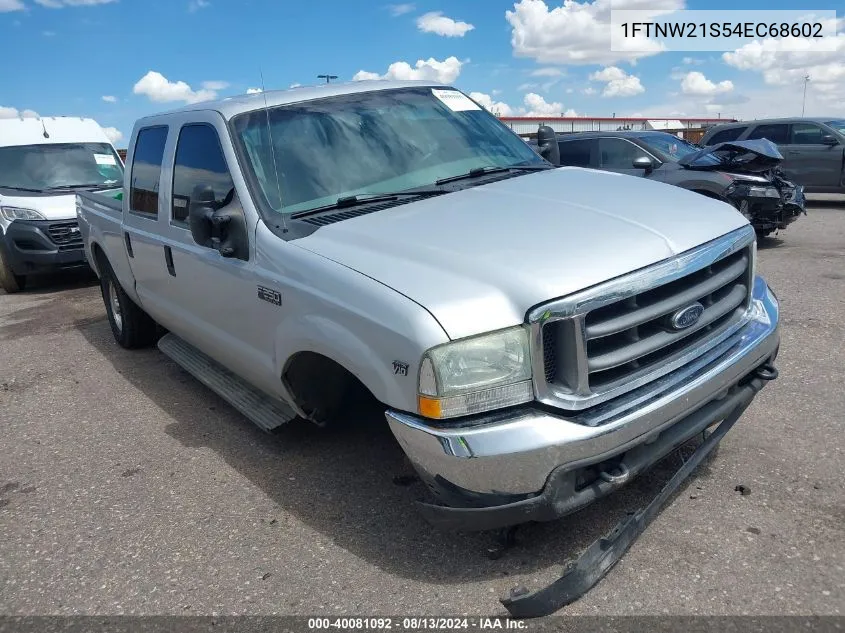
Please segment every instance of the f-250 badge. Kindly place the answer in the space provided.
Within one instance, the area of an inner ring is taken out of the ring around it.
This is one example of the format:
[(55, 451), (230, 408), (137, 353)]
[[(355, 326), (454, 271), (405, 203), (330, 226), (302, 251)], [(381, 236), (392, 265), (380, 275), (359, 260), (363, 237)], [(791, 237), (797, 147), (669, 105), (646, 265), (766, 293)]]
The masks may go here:
[(395, 375), (404, 376), (408, 376), (408, 372), (409, 364), (399, 361), (393, 361), (393, 370)]
[(257, 287), (258, 293), (258, 298), (278, 306), (282, 306), (282, 300), (280, 292), (265, 287), (259, 286)]

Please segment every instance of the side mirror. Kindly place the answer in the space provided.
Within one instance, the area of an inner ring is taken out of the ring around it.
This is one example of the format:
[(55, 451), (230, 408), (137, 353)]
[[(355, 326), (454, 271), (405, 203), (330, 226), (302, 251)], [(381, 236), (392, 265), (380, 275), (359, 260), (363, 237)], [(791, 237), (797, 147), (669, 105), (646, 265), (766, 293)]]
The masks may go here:
[(653, 170), (654, 166), (652, 160), (647, 156), (640, 156), (635, 158), (632, 164), (634, 169), (643, 169), (648, 174)]
[(544, 159), (556, 166), (560, 166), (561, 162), (560, 157), (560, 152), (555, 131), (549, 126), (542, 125), (538, 129), (537, 140), (539, 153)]
[(235, 196), (233, 189), (223, 202), (216, 200), (213, 189), (209, 186), (197, 186), (194, 190), (188, 209), (188, 223), (193, 239), (198, 245), (217, 250), (222, 257), (248, 260), (249, 247), (245, 222), (242, 211), (229, 206)]
[(821, 137), (822, 144), (830, 146), (835, 146), (839, 144), (838, 140), (834, 136), (829, 134), (826, 134)]

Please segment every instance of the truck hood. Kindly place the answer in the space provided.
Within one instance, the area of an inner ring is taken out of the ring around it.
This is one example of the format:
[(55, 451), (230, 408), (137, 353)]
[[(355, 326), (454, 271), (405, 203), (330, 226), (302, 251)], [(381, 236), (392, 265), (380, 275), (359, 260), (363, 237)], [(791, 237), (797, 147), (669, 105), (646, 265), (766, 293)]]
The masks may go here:
[(726, 142), (709, 147), (679, 159), (679, 164), (689, 169), (708, 170), (729, 170), (735, 172), (755, 173), (768, 171), (782, 162), (783, 158), (776, 145), (767, 139)]
[(48, 220), (76, 219), (76, 191), (67, 194), (55, 195), (32, 195), (24, 196), (0, 194), (0, 205), (4, 206), (24, 208), (37, 211)]
[(425, 307), (453, 339), (523, 323), (529, 308), (672, 257), (748, 224), (744, 217), (729, 205), (676, 187), (636, 177), (573, 167), (562, 168), (529, 174), (395, 207), (326, 226), (293, 243), (335, 261), (387, 285)]

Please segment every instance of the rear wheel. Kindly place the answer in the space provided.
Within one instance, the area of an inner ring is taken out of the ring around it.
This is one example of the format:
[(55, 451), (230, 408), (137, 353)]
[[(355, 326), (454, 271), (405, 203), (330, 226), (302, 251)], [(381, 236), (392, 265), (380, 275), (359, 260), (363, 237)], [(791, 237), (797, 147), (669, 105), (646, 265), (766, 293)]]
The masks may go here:
[(26, 283), (26, 276), (14, 274), (3, 253), (2, 249), (0, 249), (0, 285), (8, 294), (16, 293), (24, 290)]
[(157, 340), (157, 327), (155, 321), (138, 306), (132, 300), (121, 287), (109, 264), (103, 259), (101, 263), (101, 290), (109, 321), (115, 340), (123, 347), (128, 349), (143, 348), (151, 345)]

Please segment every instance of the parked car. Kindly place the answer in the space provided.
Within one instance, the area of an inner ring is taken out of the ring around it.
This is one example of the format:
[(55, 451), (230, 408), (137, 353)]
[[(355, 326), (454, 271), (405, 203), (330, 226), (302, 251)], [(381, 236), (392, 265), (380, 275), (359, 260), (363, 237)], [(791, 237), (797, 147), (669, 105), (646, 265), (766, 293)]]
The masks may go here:
[(130, 140), (123, 200), (87, 191), (78, 195), (78, 212), (86, 251), (101, 280), (103, 298), (114, 338), (127, 349), (153, 344), (158, 323), (169, 332), (157, 342), (160, 349), (263, 428), (272, 430), (298, 415), (322, 425), (349, 418), (347, 403), (358, 394), (382, 404), (390, 428), (438, 502), (420, 506), (433, 524), (458, 529), (485, 529), (553, 518), (573, 511), (614, 490), (689, 439), (745, 407), (769, 378), (779, 345), (778, 300), (755, 270), (756, 236), (744, 217), (724, 203), (659, 183), (590, 170), (554, 169), (497, 119), (455, 88), (424, 83), (375, 81), (273, 92), (199, 104), (137, 121)]
[(803, 186), (808, 193), (830, 193), (845, 194), (845, 118), (823, 117), (760, 120), (748, 122), (719, 125), (708, 129), (701, 141), (701, 145), (715, 145), (723, 142), (741, 140), (768, 139), (777, 145), (784, 157), (781, 167), (787, 179)]
[(87, 267), (76, 215), (76, 191), (115, 186), (123, 181), (123, 164), (100, 126), (94, 120), (68, 117), (24, 118), (0, 120), (0, 284), (9, 294), (24, 289), (29, 275)]
[(615, 132), (589, 132), (557, 135), (561, 165), (594, 168), (641, 177), (681, 187), (731, 204), (747, 217), (760, 237), (785, 228), (805, 212), (805, 202), (802, 188), (784, 179), (777, 169), (782, 157), (775, 146), (765, 142), (723, 144), (704, 149), (668, 133), (656, 131), (619, 131)]

